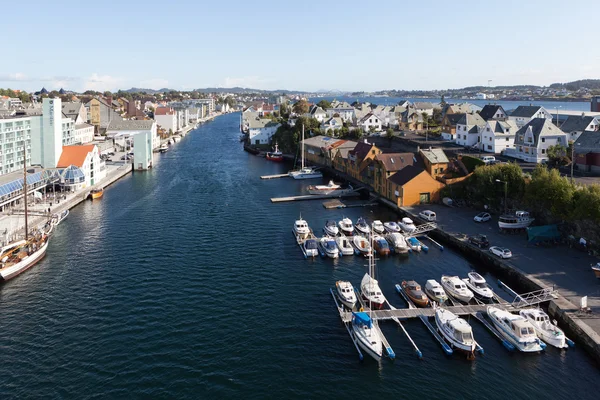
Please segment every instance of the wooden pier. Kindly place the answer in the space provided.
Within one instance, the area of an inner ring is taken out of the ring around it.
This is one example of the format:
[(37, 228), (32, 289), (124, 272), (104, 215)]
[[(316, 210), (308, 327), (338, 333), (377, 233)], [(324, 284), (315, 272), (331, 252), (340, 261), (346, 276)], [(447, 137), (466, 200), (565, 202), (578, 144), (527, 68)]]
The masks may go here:
[(313, 200), (326, 199), (338, 198), (347, 197), (357, 197), (361, 194), (357, 192), (350, 192), (352, 193), (341, 194), (343, 195), (338, 194), (326, 195), (303, 195), (284, 197), (272, 198), (270, 199), (272, 203), (277, 203), (297, 201)]
[(284, 174), (270, 175), (268, 175), (260, 176), (260, 179), (266, 180), (282, 178), (289, 177), (289, 174), (287, 173)]

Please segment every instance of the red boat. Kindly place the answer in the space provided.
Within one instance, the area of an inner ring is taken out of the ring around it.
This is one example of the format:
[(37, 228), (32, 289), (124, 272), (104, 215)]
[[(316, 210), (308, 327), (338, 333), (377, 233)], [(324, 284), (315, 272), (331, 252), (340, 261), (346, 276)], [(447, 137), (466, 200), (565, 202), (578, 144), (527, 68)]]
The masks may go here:
[(283, 160), (283, 153), (279, 151), (277, 143), (275, 145), (275, 151), (271, 152), (267, 152), (266, 157), (266, 159), (277, 162), (282, 162)]

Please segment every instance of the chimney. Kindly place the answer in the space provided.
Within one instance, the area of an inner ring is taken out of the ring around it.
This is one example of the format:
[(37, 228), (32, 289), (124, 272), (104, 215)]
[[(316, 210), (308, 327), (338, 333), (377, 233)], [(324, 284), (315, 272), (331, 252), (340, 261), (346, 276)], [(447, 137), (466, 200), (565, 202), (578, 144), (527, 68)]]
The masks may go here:
[(429, 147), (429, 151), (432, 151), (432, 147), (430, 145)]

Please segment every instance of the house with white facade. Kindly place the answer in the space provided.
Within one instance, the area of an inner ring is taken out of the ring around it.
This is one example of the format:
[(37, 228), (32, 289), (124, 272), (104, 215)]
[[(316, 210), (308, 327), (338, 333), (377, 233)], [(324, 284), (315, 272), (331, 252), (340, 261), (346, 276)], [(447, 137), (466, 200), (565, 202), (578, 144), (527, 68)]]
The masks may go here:
[(487, 152), (498, 154), (502, 153), (507, 149), (514, 149), (514, 145), (517, 128), (515, 124), (511, 121), (488, 120), (485, 125), (485, 126), (481, 132), (480, 150)]
[(539, 106), (519, 106), (510, 114), (509, 119), (515, 122), (516, 126), (520, 128), (535, 118), (544, 118), (552, 120), (552, 116), (548, 110), (543, 107)]
[(340, 130), (343, 126), (343, 122), (341, 118), (342, 117), (333, 117), (326, 120), (321, 123), (320, 128), (321, 132), (326, 133), (331, 133), (333, 134), (335, 130)]
[(331, 107), (326, 109), (326, 113), (329, 118), (333, 117), (337, 114), (342, 120), (342, 121), (347, 122), (352, 120), (354, 113), (354, 109), (348, 102), (344, 102), (335, 101), (331, 103)]
[(63, 146), (61, 155), (56, 166), (60, 175), (60, 184), (67, 190), (78, 190), (95, 184), (106, 177), (106, 167), (104, 162), (100, 157), (100, 153), (97, 146), (93, 144), (81, 145)]
[(281, 124), (275, 122), (270, 119), (264, 118), (256, 118), (248, 121), (248, 135), (249, 143), (254, 144), (270, 144), (271, 138), (275, 133)]
[(138, 134), (150, 134), (152, 150), (160, 147), (160, 138), (157, 131), (157, 122), (152, 120), (123, 120), (121, 121), (112, 121), (107, 128), (106, 134), (108, 138), (113, 140), (115, 145), (122, 150), (130, 150), (134, 142), (133, 137)]
[(579, 116), (569, 116), (565, 122), (559, 127), (567, 136), (569, 141), (576, 141), (583, 132), (594, 132), (600, 130), (600, 121), (598, 117), (588, 116), (583, 115)]
[(421, 114), (426, 113), (431, 117), (433, 116), (434, 105), (432, 103), (426, 102), (414, 102), (413, 107), (417, 113)]
[(476, 113), (468, 113), (463, 115), (456, 125), (455, 142), (461, 146), (470, 147), (476, 147), (481, 140), (480, 133), (483, 129), (485, 125), (485, 121)]
[(309, 117), (317, 119), (319, 122), (323, 122), (327, 117), (327, 113), (319, 106), (313, 105), (309, 111)]
[(514, 156), (527, 162), (540, 162), (544, 160), (548, 160), (547, 150), (550, 146), (559, 145), (567, 147), (568, 143), (567, 135), (559, 128), (554, 125), (549, 118), (534, 118), (524, 125), (516, 132)]
[(177, 111), (170, 107), (157, 107), (154, 113), (154, 119), (158, 125), (162, 128), (167, 132), (171, 131), (172, 134), (178, 131), (178, 118)]
[(503, 120), (507, 118), (507, 114), (503, 107), (499, 105), (493, 105), (489, 104), (485, 105), (479, 113), (480, 116), (486, 121), (493, 119), (494, 120)]
[(382, 130), (382, 122), (377, 116), (372, 113), (368, 113), (358, 121), (358, 126), (364, 130), (362, 131), (368, 132), (372, 130), (378, 132)]

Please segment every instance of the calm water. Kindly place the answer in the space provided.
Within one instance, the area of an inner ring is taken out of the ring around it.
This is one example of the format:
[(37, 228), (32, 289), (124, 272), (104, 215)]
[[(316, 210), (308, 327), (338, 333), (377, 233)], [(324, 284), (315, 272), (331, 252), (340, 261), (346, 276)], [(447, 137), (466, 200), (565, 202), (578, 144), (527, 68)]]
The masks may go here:
[[(43, 263), (0, 287), (0, 398), (235, 398), (336, 398), (372, 395), (377, 398), (476, 398), (497, 399), (562, 398), (597, 399), (592, 389), (600, 378), (599, 370), (580, 348), (562, 352), (552, 348), (538, 355), (510, 354), (476, 320), (472, 323), (476, 338), (486, 351), (472, 363), (457, 355), (447, 358), (419, 320), (404, 324), (424, 354), (423, 360), (417, 360), (405, 336), (392, 324), (384, 323), (383, 330), (398, 356), (395, 361), (360, 361), (338, 316), (328, 290), (337, 279), (347, 279), (358, 285), (365, 270), (364, 260), (354, 257), (337, 260), (304, 260), (292, 237), (291, 226), (300, 212), (317, 231), (330, 218), (366, 216), (371, 219), (391, 217), (389, 211), (379, 208), (351, 208), (344, 210), (325, 210), (319, 201), (273, 205), (269, 201), (270, 196), (298, 194), (307, 183), (284, 180), (260, 181), (259, 175), (283, 172), (285, 167), (244, 153), (238, 140), (238, 115), (227, 115), (196, 130), (163, 156), (152, 171), (130, 175), (109, 188), (101, 201), (79, 205), (58, 229)], [(472, 266), (457, 254), (432, 248), (429, 254), (380, 260), (377, 272), (384, 291), (394, 306), (405, 306), (392, 287), (403, 279), (414, 278), (421, 282), (448, 272), (465, 275)]]

